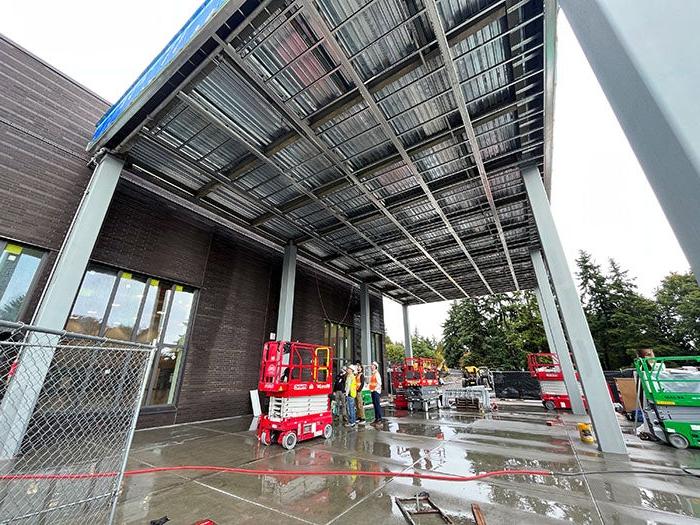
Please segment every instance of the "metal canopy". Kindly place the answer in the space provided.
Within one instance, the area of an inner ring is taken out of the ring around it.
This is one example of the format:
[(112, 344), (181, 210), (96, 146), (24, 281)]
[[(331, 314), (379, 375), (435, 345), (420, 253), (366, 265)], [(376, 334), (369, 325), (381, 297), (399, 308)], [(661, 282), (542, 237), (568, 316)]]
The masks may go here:
[(101, 121), (89, 149), (106, 148), (124, 156), (132, 172), (283, 246), (293, 241), (303, 255), (407, 305), (536, 287), (529, 254), (539, 243), (519, 169), (526, 165), (539, 165), (549, 186), (553, 92), (555, 0), (208, 0), (162, 53), (135, 84)]

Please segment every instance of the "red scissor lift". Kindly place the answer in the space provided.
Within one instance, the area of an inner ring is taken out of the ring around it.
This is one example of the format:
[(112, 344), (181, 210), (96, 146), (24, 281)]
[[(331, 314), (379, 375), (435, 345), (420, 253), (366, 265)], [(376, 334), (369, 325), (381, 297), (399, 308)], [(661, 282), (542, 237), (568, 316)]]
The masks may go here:
[(270, 400), (268, 413), (261, 416), (257, 432), (258, 438), (263, 445), (278, 443), (287, 449), (293, 449), (297, 442), (318, 437), (330, 438), (333, 432), (329, 398), (332, 388), (332, 356), (330, 347), (296, 342), (271, 341), (264, 344), (258, 390), (268, 395)]
[[(559, 361), (558, 356), (551, 353), (532, 353), (527, 355), (528, 367), (531, 375), (539, 381), (541, 393), (541, 397), (544, 407), (549, 410), (560, 409), (571, 409), (571, 401), (564, 382), (563, 375)], [(578, 387), (583, 399), (584, 404), (587, 408), (586, 400), (581, 390), (579, 374), (576, 371), (576, 376)]]
[(399, 409), (412, 409), (414, 404), (419, 404), (423, 410), (427, 411), (433, 404), (438, 408), (440, 392), (438, 388), (439, 382), (439, 375), (436, 360), (429, 358), (412, 358), (406, 357), (400, 367), (395, 367), (392, 372), (392, 386), (396, 394), (394, 401), (395, 407)]

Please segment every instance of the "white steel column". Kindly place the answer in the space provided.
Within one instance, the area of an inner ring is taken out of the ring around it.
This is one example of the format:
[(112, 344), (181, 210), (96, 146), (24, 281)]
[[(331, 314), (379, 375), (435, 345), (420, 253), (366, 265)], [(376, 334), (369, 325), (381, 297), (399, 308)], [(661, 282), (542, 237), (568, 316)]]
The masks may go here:
[(552, 281), (575, 358), (600, 450), (604, 452), (623, 454), (627, 453), (623, 436), (612, 403), (593, 339), (590, 332), (579, 298), (575, 283), (570, 272), (552, 215), (547, 195), (538, 168), (534, 166), (523, 168), (522, 174), (542, 246), (550, 272)]
[(403, 315), (404, 335), (404, 339), (405, 357), (413, 357), (413, 353), (411, 339), (411, 335), (409, 313), (407, 303), (402, 305)]
[(585, 415), (586, 413), (568, 346), (555, 301), (551, 289), (546, 267), (540, 251), (534, 250), (530, 253), (538, 284), (535, 292), (550, 350), (557, 355), (562, 371), (564, 382), (571, 401), (572, 412), (576, 415)]
[(285, 247), (282, 273), (276, 337), (277, 341), (291, 341), (295, 288), (296, 263), (297, 247), (290, 243)]
[(366, 283), (362, 283), (360, 289), (360, 323), (361, 359), (363, 366), (371, 363), (371, 328), (370, 305), (369, 291)]
[(700, 62), (697, 56), (700, 45), (700, 32), (696, 29), (700, 15), (700, 3), (696, 0), (676, 0), (669, 2), (654, 0), (559, 0), (581, 46), (636, 155), (693, 270), (696, 278), (700, 280), (700, 222), (698, 218), (698, 204), (700, 200), (700, 107), (697, 97), (700, 80)]
[[(124, 161), (108, 154), (103, 156), (95, 169), (82, 198), (57, 258), (31, 323), (46, 329), (63, 330), (79, 287), (120, 176)], [(21, 353), (16, 371), (9, 383), (0, 408), (0, 459), (10, 458), (17, 454), (53, 358), (52, 342), (43, 341), (41, 346), (28, 347), (32, 350)]]

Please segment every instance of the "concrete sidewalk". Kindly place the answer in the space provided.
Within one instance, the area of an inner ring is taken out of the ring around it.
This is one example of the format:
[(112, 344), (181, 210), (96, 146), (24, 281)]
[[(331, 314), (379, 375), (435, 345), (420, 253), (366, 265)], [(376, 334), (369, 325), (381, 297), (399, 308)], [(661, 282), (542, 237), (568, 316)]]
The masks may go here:
[[(472, 523), (470, 504), (478, 501), (489, 524), (613, 523), (618, 524), (700, 524), (700, 479), (659, 475), (612, 474), (571, 477), (512, 476), (462, 483), (386, 478), (346, 477), (342, 478), (250, 476), (216, 473), (181, 472), (146, 475), (127, 479), (118, 510), (118, 523), (146, 524), (167, 514), (173, 524), (189, 524), (208, 517), (219, 524), (270, 523), (390, 523), (401, 525), (406, 523), (393, 499), (428, 490), (433, 501), (457, 523)], [(127, 468), (192, 464), (274, 469), (405, 471), (418, 470), (461, 475), (499, 469), (549, 469), (557, 471), (650, 469), (655, 470), (682, 465), (700, 467), (699, 451), (678, 451), (667, 446), (642, 442), (630, 434), (626, 435), (631, 455), (630, 462), (602, 458), (594, 447), (579, 442), (574, 418), (548, 413), (538, 407), (511, 405), (488, 417), (445, 410), (426, 414), (388, 411), (388, 422), (380, 431), (369, 426), (355, 430), (337, 429), (332, 439), (302, 442), (292, 451), (259, 445), (253, 432), (248, 431), (252, 419), (247, 417), (137, 431)], [(418, 523), (436, 523), (434, 517)]]

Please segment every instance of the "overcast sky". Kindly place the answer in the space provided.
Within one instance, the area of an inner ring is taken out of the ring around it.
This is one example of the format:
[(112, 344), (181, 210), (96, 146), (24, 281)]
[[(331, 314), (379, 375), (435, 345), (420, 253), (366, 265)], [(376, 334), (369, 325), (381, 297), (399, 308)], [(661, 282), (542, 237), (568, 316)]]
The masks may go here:
[[(671, 271), (686, 272), (689, 266), (575, 38), (564, 17), (560, 13), (558, 32), (556, 109), (555, 114), (552, 208), (571, 265), (579, 249), (589, 250), (602, 264), (612, 256), (636, 278), (642, 292), (650, 296), (662, 277)], [(122, 0), (118, 1), (73, 0), (66, 2), (51, 0), (0, 0), (0, 32), (113, 103), (164, 46), (198, 6), (202, 0)], [(410, 307), (412, 326), (422, 334), (440, 338), (449, 303)], [(385, 299), (385, 319), (388, 334), (395, 340), (403, 339), (401, 306)]]

